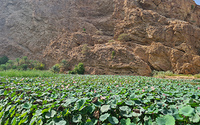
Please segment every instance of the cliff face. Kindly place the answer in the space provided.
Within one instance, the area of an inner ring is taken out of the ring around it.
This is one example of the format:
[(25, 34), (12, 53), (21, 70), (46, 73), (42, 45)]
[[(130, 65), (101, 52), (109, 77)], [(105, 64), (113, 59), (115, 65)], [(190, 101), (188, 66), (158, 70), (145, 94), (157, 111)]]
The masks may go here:
[[(177, 73), (194, 74), (200, 72), (200, 6), (196, 5), (193, 0), (41, 0), (0, 0), (0, 55), (6, 55), (12, 59), (17, 57), (28, 56), (29, 58), (39, 60), (46, 64), (48, 68), (63, 59), (67, 59), (72, 69), (75, 64), (83, 62), (86, 67), (86, 73), (93, 74), (113, 74), (136, 75), (150, 75), (152, 70), (158, 70), (165, 71), (170, 70)], [(129, 41), (123, 42), (117, 40), (118, 36), (124, 33), (130, 36)], [(84, 43), (88, 45), (87, 52), (82, 52)], [(111, 57), (113, 51), (115, 51), (115, 55)], [(107, 41), (114, 39), (113, 43)]]

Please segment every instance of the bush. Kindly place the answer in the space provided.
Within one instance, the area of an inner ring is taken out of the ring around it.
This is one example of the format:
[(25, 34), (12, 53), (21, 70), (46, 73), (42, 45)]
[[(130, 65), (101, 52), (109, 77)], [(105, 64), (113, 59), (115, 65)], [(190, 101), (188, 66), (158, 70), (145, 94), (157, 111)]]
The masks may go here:
[(0, 58), (0, 64), (6, 64), (8, 61), (9, 60), (7, 56), (4, 56)]
[(128, 34), (122, 34), (118, 36), (118, 40), (121, 41), (126, 42), (131, 40), (131, 36)]
[(13, 64), (12, 69), (17, 69), (17, 67), (18, 66), (14, 65)]
[(37, 63), (35, 67), (34, 68), (38, 70), (44, 70), (45, 66), (43, 63)]
[(113, 59), (115, 55), (115, 51), (112, 51), (111, 58)]
[(28, 66), (27, 64), (22, 64), (21, 67), (23, 70), (27, 70)]
[(0, 65), (1, 69), (6, 71), (7, 69), (6, 65), (5, 64), (1, 64), (3, 65)]
[(111, 39), (113, 40), (109, 40), (108, 43), (111, 43), (115, 41), (116, 40)]
[(87, 44), (84, 44), (82, 48), (81, 54), (82, 53), (83, 54), (87, 54), (89, 50), (89, 48)]
[(59, 64), (55, 64), (50, 70), (54, 73), (59, 73), (60, 71), (60, 65)]
[(79, 63), (77, 67), (77, 64), (74, 69), (71, 71), (69, 71), (69, 74), (84, 74), (85, 70), (83, 63)]

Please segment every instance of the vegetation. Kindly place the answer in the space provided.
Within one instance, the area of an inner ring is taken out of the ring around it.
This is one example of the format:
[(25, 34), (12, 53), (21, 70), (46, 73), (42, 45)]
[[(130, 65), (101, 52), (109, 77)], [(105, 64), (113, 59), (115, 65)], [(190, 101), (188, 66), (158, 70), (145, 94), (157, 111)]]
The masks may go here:
[(87, 44), (84, 44), (82, 48), (82, 49), (81, 53), (85, 55), (89, 52), (90, 49)]
[(122, 34), (118, 36), (118, 40), (124, 42), (130, 41), (131, 40), (131, 36), (128, 34)]
[(59, 64), (55, 64), (50, 70), (54, 73), (59, 73), (60, 71), (60, 65)]
[(2, 64), (6, 64), (8, 61), (9, 60), (7, 56), (4, 56), (0, 58), (0, 66)]
[(109, 40), (108, 43), (112, 43), (116, 40), (111, 39), (113, 40)]
[(85, 30), (87, 29), (83, 28), (83, 32), (87, 31)]
[(85, 70), (83, 63), (79, 63), (78, 66), (76, 64), (75, 67), (72, 71), (69, 71), (69, 74), (84, 74)]
[(113, 59), (115, 56), (115, 51), (112, 51), (111, 58)]
[(194, 5), (191, 5), (191, 9), (193, 10), (194, 9)]
[(163, 79), (159, 79), (147, 77), (121, 76), (96, 76), (64, 75), (66, 76), (52, 77), (38, 77), (34, 78), (14, 77), (0, 77), (0, 124), (5, 125), (46, 125), (50, 124), (63, 125), (116, 125), (184, 125), (200, 125), (200, 85), (198, 84), (194, 86), (183, 81)]
[(19, 70), (9, 70), (7, 71), (0, 71), (0, 76), (3, 77), (1, 76), (8, 77), (47, 77), (58, 76), (54, 74), (49, 71), (32, 70), (25, 70), (27, 71)]
[[(37, 61), (32, 60), (28, 60), (28, 57), (24, 56), (22, 59), (18, 58), (14, 59), (16, 60), (11, 60), (7, 59), (9, 60), (4, 64), (1, 64), (0, 67), (0, 71), (4, 71), (12, 69), (24, 70), (31, 69), (39, 70), (43, 70), (45, 69), (45, 65), (44, 64)], [(5, 57), (3, 58), (7, 60)]]

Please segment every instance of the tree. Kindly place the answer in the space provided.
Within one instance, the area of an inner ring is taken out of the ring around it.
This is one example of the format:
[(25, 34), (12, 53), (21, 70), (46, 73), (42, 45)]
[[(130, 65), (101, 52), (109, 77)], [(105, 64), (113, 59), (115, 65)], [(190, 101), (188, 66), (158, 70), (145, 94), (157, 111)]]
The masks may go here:
[(23, 59), (25, 61), (25, 65), (28, 58), (26, 57), (28, 56), (24, 56)]
[(13, 60), (8, 60), (8, 62), (10, 65), (10, 67), (12, 67), (14, 63)]
[(4, 56), (0, 58), (0, 64), (7, 64), (5, 63), (9, 61), (7, 60), (9, 60), (7, 56)]
[(7, 69), (5, 64), (1, 64), (3, 65), (0, 65), (2, 69), (6, 71), (6, 69)]
[(19, 58), (16, 58), (16, 61), (18, 65), (16, 66), (19, 66)]
[(20, 67), (24, 70), (27, 70), (28, 66), (27, 64), (24, 64)]
[(53, 66), (52, 67), (50, 70), (54, 73), (59, 73), (60, 71), (60, 65), (58, 64), (56, 64)]
[(84, 74), (85, 70), (83, 63), (79, 63), (78, 66), (76, 64), (75, 67), (72, 71), (69, 71), (69, 74)]

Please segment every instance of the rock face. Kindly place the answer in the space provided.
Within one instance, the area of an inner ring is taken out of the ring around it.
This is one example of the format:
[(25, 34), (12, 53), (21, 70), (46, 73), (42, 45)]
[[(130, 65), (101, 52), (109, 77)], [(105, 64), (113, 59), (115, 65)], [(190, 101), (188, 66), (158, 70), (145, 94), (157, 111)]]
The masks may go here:
[[(69, 63), (71, 69), (80, 62), (84, 63), (87, 74), (109, 74), (132, 75), (142, 75), (149, 76), (152, 70), (166, 71), (170, 70), (176, 73), (193, 74), (200, 73), (200, 6), (196, 5), (193, 0), (41, 0), (0, 0), (0, 56), (6, 55), (11, 59), (24, 56), (27, 56), (31, 59), (39, 60), (46, 64), (47, 69), (62, 59), (66, 59)], [(129, 35), (130, 41), (117, 41), (118, 36), (123, 33)], [(83, 52), (84, 43), (87, 44), (87, 51)], [(112, 54), (114, 50), (115, 55)]]

